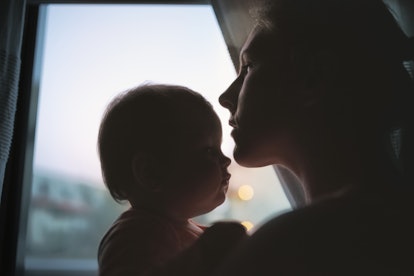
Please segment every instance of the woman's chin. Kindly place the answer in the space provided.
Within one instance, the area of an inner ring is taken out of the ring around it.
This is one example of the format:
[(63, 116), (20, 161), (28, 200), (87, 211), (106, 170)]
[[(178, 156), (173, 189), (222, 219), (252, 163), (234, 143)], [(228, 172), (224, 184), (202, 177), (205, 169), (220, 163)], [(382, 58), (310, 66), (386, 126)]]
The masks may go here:
[(262, 167), (273, 164), (267, 157), (261, 155), (259, 151), (260, 150), (256, 150), (253, 148), (249, 148), (247, 149), (236, 145), (233, 152), (234, 160), (240, 165), (244, 167), (253, 168), (258, 167)]

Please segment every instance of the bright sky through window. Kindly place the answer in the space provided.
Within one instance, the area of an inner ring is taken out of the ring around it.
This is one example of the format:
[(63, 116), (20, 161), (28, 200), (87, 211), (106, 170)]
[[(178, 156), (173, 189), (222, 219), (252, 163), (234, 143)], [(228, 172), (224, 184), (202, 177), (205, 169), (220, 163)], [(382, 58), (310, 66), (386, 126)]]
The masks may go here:
[[(115, 94), (144, 82), (158, 82), (184, 85), (202, 93), (217, 106), (217, 97), (226, 87), (235, 74), (223, 40), (217, 39), (219, 30), (210, 6), (158, 6), (92, 5), (88, 6), (54, 5), (49, 7), (47, 21), (54, 24), (47, 24), (42, 78), (40, 84), (41, 95), (38, 118), (35, 163), (38, 167), (58, 170), (63, 173), (74, 174), (100, 181), (100, 169), (96, 151), (96, 139), (98, 127), (102, 113), (106, 105)], [(231, 141), (226, 141), (224, 146), (228, 155), (231, 153)], [(223, 108), (216, 109), (223, 117), (229, 116)]]
[[(73, 177), (100, 188), (104, 189), (96, 147), (98, 128), (105, 107), (116, 94), (145, 82), (163, 83), (183, 85), (201, 93), (213, 104), (222, 121), (223, 129), (223, 152), (231, 158), (234, 144), (228, 127), (229, 112), (218, 104), (218, 96), (229, 86), (236, 76), (235, 71), (211, 6), (207, 5), (64, 5), (58, 4), (48, 6), (39, 100), (35, 143), (34, 172), (44, 172)], [(254, 188), (254, 198), (233, 213), (241, 219), (248, 219), (257, 222), (275, 211), (287, 209), (289, 205), (280, 187), (276, 176), (271, 168), (251, 169), (242, 168), (233, 161), (230, 169), (232, 174), (230, 186), (234, 188), (235, 201), (237, 197), (237, 188), (247, 183)], [(244, 218), (248, 211), (242, 208), (251, 208), (254, 218)], [(228, 212), (228, 206), (224, 204), (223, 213)], [(228, 197), (233, 198), (231, 188)]]

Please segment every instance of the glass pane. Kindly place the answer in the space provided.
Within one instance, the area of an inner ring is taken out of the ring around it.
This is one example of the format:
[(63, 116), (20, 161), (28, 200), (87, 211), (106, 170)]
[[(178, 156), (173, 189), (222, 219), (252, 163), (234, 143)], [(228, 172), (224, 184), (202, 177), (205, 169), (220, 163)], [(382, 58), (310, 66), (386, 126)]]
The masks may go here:
[[(43, 67), (41, 78), (35, 146), (33, 188), (27, 235), (27, 263), (33, 265), (43, 263), (45, 259), (96, 259), (97, 247), (102, 236), (116, 217), (129, 205), (119, 205), (111, 198), (102, 181), (96, 146), (98, 128), (102, 114), (107, 104), (117, 93), (145, 82), (154, 82), (184, 85), (202, 93), (212, 102), (223, 123), (224, 137), (223, 150), (228, 156), (232, 155), (233, 143), (227, 121), (230, 114), (218, 104), (218, 97), (234, 79), (235, 72), (212, 8), (207, 5), (48, 5)], [(233, 160), (230, 170), (232, 174), (228, 198), (224, 204), (209, 214), (196, 218), (201, 222), (207, 224), (219, 219), (235, 219), (256, 225), (261, 223), (273, 214), (290, 208), (272, 168), (248, 169), (239, 167)]]

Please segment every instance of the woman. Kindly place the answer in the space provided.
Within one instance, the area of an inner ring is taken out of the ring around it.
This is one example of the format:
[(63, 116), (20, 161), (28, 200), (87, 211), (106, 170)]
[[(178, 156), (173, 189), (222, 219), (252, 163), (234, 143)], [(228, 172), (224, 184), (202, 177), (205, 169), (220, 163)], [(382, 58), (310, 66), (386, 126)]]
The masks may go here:
[(414, 230), (410, 219), (414, 212), (409, 202), (411, 193), (409, 144), (400, 144), (411, 138), (409, 96), (414, 92), (412, 82), (402, 63), (414, 53), (408, 39), (398, 26), (388, 8), (379, 0), (273, 0), (267, 5), (259, 15), (256, 25), (241, 50), (239, 75), (219, 100), (231, 113), (230, 124), (233, 128), (232, 135), (235, 141), (234, 158), (240, 164), (247, 167), (257, 167), (274, 164), (288, 168), (301, 180), (307, 201), (307, 206), (276, 218), (266, 224), (249, 239), (219, 275), (379, 275), (387, 274), (400, 275), (414, 272), (405, 250), (412, 250)]

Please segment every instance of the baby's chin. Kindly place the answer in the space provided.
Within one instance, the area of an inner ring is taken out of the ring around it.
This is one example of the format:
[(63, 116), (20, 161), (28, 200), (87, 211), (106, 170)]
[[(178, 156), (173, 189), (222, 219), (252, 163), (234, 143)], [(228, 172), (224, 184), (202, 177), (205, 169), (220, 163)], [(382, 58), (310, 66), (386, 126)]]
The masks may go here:
[(196, 216), (200, 216), (208, 213), (214, 210), (218, 207), (222, 205), (224, 202), (226, 198), (226, 197), (225, 193), (222, 197), (213, 204), (210, 205), (212, 206), (209, 206), (200, 211), (198, 215)]

